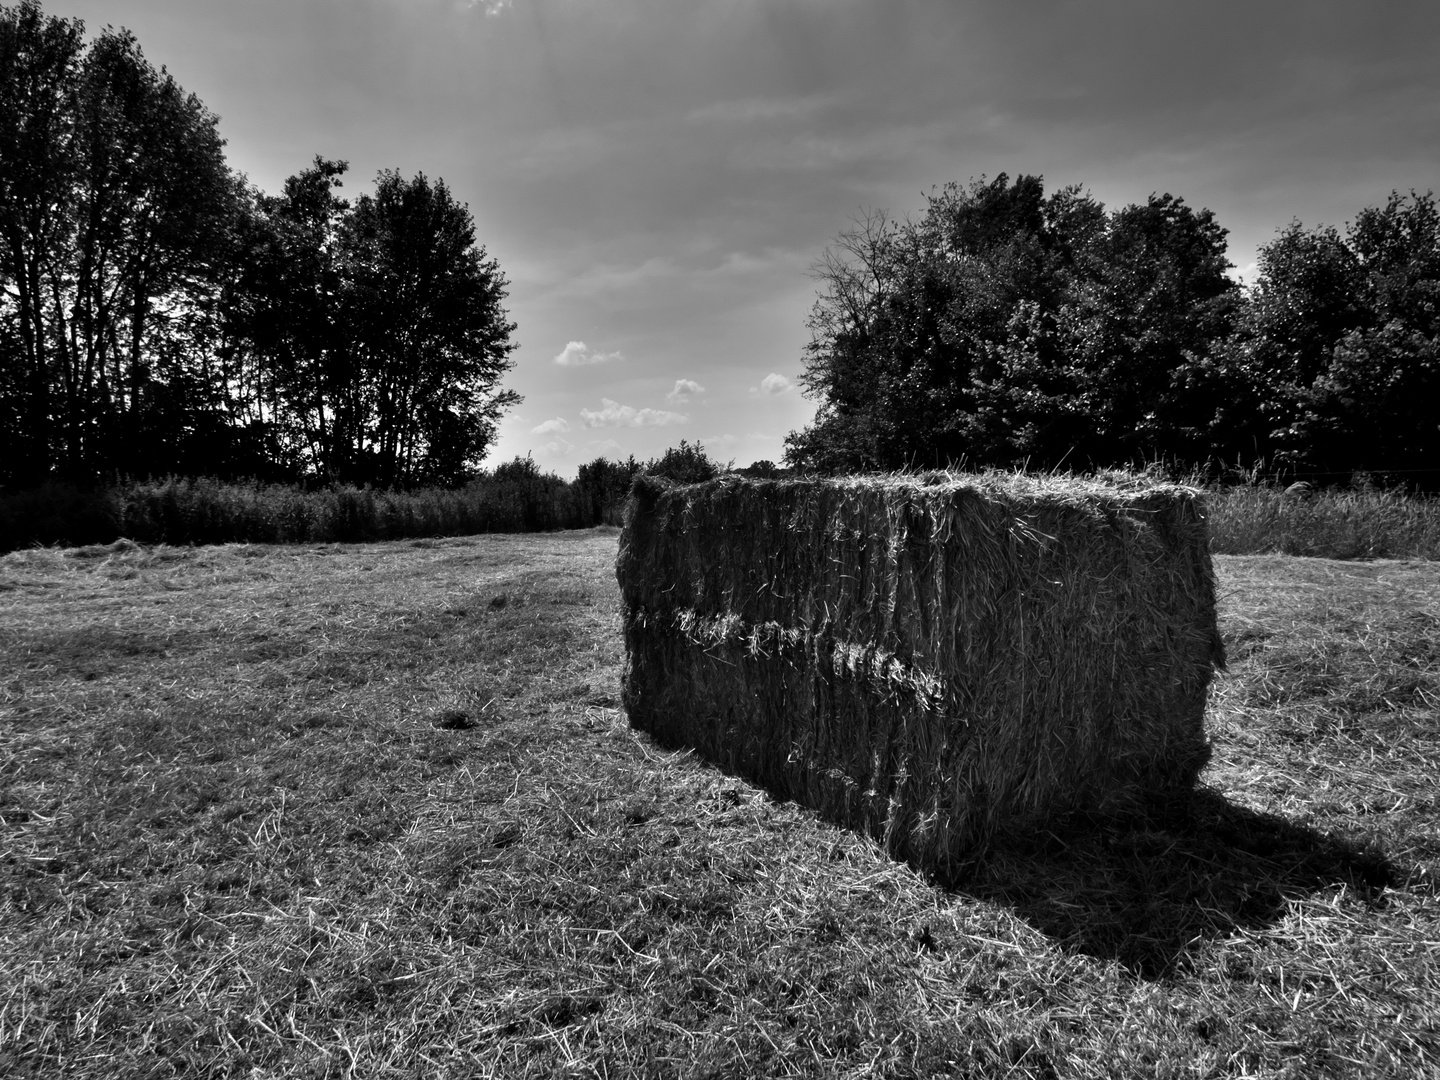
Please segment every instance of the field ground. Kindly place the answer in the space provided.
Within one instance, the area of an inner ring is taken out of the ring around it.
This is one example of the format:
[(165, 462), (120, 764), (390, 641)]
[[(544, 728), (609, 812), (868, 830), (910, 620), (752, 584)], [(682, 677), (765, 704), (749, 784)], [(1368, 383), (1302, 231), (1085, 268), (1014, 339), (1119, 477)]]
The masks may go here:
[(1440, 1073), (1440, 564), (1221, 556), (1222, 618), (1232, 669), (1218, 681), (1210, 715), (1216, 755), (1188, 816), (1107, 828), (991, 859), (963, 889), (938, 889), (859, 838), (631, 732), (617, 706), (620, 660), (613, 530), (343, 546), (32, 550), (0, 558), (0, 1073), (9, 1076), (972, 1076), (1420, 1076)]

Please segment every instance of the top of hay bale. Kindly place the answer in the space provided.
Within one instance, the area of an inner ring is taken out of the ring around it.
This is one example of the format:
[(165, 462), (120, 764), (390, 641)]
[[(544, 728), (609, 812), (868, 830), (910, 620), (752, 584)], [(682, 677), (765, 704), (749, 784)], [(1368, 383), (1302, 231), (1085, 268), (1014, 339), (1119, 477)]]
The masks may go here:
[(752, 477), (739, 472), (723, 473), (713, 479), (687, 484), (646, 473), (637, 474), (634, 482), (658, 489), (696, 489), (711, 485), (789, 486), (799, 484), (818, 484), (846, 488), (968, 488), (981, 491), (1033, 498), (1098, 498), (1123, 493), (1127, 494), (1157, 492), (1197, 496), (1202, 493), (1199, 488), (1157, 478), (1151, 474), (1118, 469), (1105, 470), (1089, 475), (1066, 473), (1035, 473), (996, 469), (982, 471), (942, 470), (876, 472), (832, 475), (794, 473), (772, 477)]

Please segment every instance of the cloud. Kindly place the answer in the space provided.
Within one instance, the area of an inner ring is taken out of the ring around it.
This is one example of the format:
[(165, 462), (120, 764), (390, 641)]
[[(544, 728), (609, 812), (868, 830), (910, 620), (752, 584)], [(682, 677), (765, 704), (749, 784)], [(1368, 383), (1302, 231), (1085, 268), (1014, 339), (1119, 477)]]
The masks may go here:
[(662, 410), (647, 408), (637, 410), (629, 405), (622, 405), (612, 399), (602, 398), (602, 408), (598, 410), (581, 409), (580, 414), (587, 427), (623, 427), (666, 426), (689, 423), (688, 415)]
[[(758, 392), (762, 393), (768, 396), (777, 396), (788, 392), (792, 387), (792, 383), (786, 376), (776, 373), (770, 373), (762, 380), (758, 388)], [(751, 387), (751, 393), (756, 392), (757, 388)]]
[(582, 341), (570, 341), (560, 353), (554, 357), (554, 363), (563, 366), (583, 366), (604, 363), (621, 359), (620, 351), (605, 353), (592, 350)]
[(744, 97), (709, 103), (689, 111), (684, 118), (687, 124), (735, 124), (746, 125), (758, 122), (793, 121), (811, 121), (822, 109), (841, 103), (840, 94), (788, 98), (778, 97)]
[(693, 380), (685, 379), (677, 379), (673, 390), (666, 395), (668, 401), (674, 404), (682, 404), (687, 403), (697, 396), (705, 392), (705, 388)]
[[(634, 262), (593, 262), (577, 273), (568, 268), (552, 271), (553, 279), (540, 281), (552, 299), (567, 302), (612, 300), (617, 296), (633, 296), (638, 292), (648, 291), (685, 275), (686, 267), (672, 255), (648, 257)], [(531, 151), (535, 172), (573, 166), (574, 159), (588, 152), (587, 139), (594, 138), (599, 146), (604, 146), (604, 135), (591, 132), (566, 136), (568, 140), (581, 143), (576, 146), (561, 143), (551, 151), (544, 147)], [(551, 158), (541, 157), (545, 152), (550, 152)], [(702, 243), (692, 238), (691, 244)]]
[(500, 16), (511, 8), (512, 0), (455, 0), (454, 9), (458, 12), (477, 10), (481, 11), (485, 17), (490, 18)]
[(532, 428), (530, 433), (538, 434), (564, 433), (570, 431), (570, 425), (564, 418), (555, 418), (544, 422)]

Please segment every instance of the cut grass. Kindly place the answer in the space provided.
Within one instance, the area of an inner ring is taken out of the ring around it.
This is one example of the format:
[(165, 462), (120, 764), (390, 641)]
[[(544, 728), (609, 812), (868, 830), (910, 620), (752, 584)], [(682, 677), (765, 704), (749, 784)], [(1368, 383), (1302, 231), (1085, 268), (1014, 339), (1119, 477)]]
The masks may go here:
[(617, 709), (620, 644), (613, 531), (338, 546), (40, 550), (0, 560), (0, 1075), (137, 1076), (1417, 1076), (1440, 1070), (1440, 836), (1434, 780), (1440, 761), (1440, 577), (1431, 564), (1218, 558), (1230, 673), (1218, 680), (1209, 714), (1216, 755), (1194, 802), (1149, 822), (1110, 822), (994, 856), (963, 889), (940, 890), (860, 838), (631, 732)]

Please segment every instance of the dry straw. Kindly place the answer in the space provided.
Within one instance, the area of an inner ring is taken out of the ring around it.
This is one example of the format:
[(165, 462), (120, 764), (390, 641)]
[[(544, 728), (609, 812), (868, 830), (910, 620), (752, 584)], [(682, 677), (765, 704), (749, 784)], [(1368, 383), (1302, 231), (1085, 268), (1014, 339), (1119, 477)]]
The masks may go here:
[(693, 747), (718, 765), (881, 840), (889, 851), (945, 877), (958, 872), (991, 841), (1029, 837), (1079, 813), (1111, 813), (1188, 789), (1209, 756), (1202, 720), (1208, 683), (1223, 660), (1204, 514), (1195, 490), (1120, 474), (1091, 479), (940, 473), (843, 479), (754, 480), (731, 476), (686, 487), (642, 476), (631, 491), (617, 562), (628, 652), (623, 699), (632, 724), (669, 745)]

